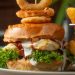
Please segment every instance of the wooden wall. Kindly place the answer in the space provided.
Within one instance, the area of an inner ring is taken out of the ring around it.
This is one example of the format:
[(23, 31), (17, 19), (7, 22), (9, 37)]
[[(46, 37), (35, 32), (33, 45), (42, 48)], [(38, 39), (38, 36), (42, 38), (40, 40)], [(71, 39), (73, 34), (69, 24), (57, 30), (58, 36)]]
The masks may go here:
[(19, 22), (19, 18), (16, 16), (16, 12), (19, 8), (17, 4), (16, 5), (16, 0), (0, 0), (0, 30), (4, 30), (3, 29), (5, 30), (6, 29), (8, 25), (14, 24)]
[(0, 0), (0, 46), (2, 46), (6, 43), (3, 42), (3, 36), (1, 32), (1, 31), (5, 31), (9, 24), (10, 25), (15, 24), (20, 22), (20, 20), (16, 15), (16, 11), (18, 11), (20, 9), (16, 3), (16, 0)]

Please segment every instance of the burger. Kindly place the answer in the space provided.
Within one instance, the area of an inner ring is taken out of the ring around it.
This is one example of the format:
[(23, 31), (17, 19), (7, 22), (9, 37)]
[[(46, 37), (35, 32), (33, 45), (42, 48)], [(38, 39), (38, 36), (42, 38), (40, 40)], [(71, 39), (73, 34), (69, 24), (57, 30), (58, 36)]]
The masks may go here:
[(6, 31), (5, 30), (4, 38), (4, 42), (6, 42), (9, 44), (3, 48), (5, 49), (14, 48), (19, 52), (20, 57), (16, 60), (11, 60), (7, 62), (7, 67), (10, 69), (14, 69), (29, 70), (35, 70), (50, 71), (50, 70), (55, 71), (57, 70), (62, 66), (63, 62), (63, 51), (61, 49), (61, 44), (64, 37), (64, 31), (63, 27), (62, 27), (59, 25), (52, 23), (46, 23), (38, 24), (24, 23), (26, 24), (22, 24), (10, 25)]

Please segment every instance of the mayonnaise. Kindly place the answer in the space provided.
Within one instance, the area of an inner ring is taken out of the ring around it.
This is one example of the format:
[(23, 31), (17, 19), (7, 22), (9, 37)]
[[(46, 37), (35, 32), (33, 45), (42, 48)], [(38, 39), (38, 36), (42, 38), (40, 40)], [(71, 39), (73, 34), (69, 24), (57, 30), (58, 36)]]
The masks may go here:
[(22, 46), (24, 50), (24, 56), (26, 57), (32, 54), (31, 42), (29, 41), (24, 41), (23, 43), (22, 41)]

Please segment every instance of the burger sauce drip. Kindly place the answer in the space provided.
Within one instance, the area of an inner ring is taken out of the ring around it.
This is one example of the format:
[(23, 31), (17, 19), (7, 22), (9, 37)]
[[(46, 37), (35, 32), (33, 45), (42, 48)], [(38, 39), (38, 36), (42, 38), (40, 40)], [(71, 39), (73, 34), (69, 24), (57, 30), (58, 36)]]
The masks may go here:
[(22, 46), (21, 42), (17, 42), (16, 45), (19, 50), (19, 54), (22, 56), (24, 56), (24, 50)]
[[(19, 50), (20, 57), (21, 56), (25, 57), (26, 60), (27, 56), (26, 58), (24, 53), (24, 49), (22, 45), (22, 42), (18, 42), (15, 44)], [(31, 41), (30, 39), (31, 43), (31, 48), (34, 50), (32, 39)]]

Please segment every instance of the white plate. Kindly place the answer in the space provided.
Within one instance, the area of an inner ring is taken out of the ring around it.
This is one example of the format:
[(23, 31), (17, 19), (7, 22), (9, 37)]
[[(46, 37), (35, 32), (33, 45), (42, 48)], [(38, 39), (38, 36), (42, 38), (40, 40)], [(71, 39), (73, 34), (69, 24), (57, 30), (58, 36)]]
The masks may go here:
[(15, 70), (3, 69), (0, 68), (0, 75), (75, 75), (75, 72), (50, 72), (38, 71), (27, 71)]

